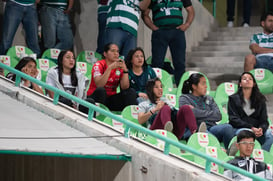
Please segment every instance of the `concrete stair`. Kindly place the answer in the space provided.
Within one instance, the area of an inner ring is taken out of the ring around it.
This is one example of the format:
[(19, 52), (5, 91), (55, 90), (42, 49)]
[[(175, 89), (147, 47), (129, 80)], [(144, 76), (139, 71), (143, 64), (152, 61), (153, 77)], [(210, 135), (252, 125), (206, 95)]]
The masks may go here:
[[(251, 27), (247, 28), (240, 27), (236, 28), (219, 28), (209, 33), (207, 38), (203, 41), (199, 43), (199, 46), (192, 48), (192, 52), (187, 53), (186, 70), (198, 71), (206, 74), (210, 81), (212, 91), (216, 89), (218, 85), (223, 82), (232, 82), (237, 83), (239, 77), (244, 70), (243, 68), (244, 64), (244, 57), (251, 52), (249, 49), (249, 44), (251, 36), (255, 33), (263, 32), (261, 27)], [(266, 95), (267, 99), (267, 104), (269, 116), (273, 121), (273, 95)]]

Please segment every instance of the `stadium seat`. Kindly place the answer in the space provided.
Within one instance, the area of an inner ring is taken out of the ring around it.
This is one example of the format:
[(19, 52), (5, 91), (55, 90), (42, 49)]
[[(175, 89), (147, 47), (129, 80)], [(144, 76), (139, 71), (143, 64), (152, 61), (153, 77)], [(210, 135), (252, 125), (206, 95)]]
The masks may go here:
[(238, 88), (238, 85), (233, 83), (227, 82), (223, 82), (225, 83), (221, 83), (217, 88), (215, 93), (215, 97), (214, 99), (218, 106), (221, 112), (222, 116), (222, 120), (220, 121), (221, 125), (223, 123), (227, 123), (228, 121), (227, 107), (228, 101), (228, 96), (229, 96), (237, 92)]
[[(13, 62), (17, 62), (16, 65), (20, 60), (20, 59), (26, 56), (30, 56), (34, 55), (33, 51), (30, 49), (26, 47), (22, 46), (14, 46), (10, 48), (9, 48), (6, 55), (9, 56), (11, 61)], [(12, 64), (11, 66), (13, 67)]]
[(61, 51), (60, 49), (48, 49), (44, 51), (42, 55), (43, 60), (44, 59), (47, 59), (54, 62), (54, 63), (58, 64), (57, 61), (59, 54)]
[[(139, 124), (138, 119), (138, 113), (139, 107), (136, 105), (131, 105), (127, 106), (122, 110), (121, 115), (124, 119), (128, 120), (137, 124)], [(137, 130), (130, 130), (130, 134), (136, 135), (137, 137)]]
[[(165, 144), (165, 142), (159, 139), (157, 139), (149, 135), (145, 138), (145, 142), (146, 141), (151, 144), (154, 145), (161, 150), (164, 150)], [(169, 138), (173, 140), (178, 141), (177, 137), (172, 133), (165, 130), (159, 129), (155, 130), (153, 130), (159, 134)], [(170, 153), (175, 154), (173, 155), (181, 156), (181, 150), (179, 148), (172, 145), (170, 145)]]
[[(101, 114), (98, 112), (96, 112), (96, 119), (101, 120), (99, 121), (105, 122), (105, 121), (106, 116), (102, 114)], [(105, 110), (110, 112), (109, 108), (106, 106), (100, 103), (95, 103), (96, 105), (97, 106)], [(106, 122), (106, 123), (110, 124), (110, 122)]]
[(37, 66), (37, 68), (39, 72), (40, 80), (44, 82), (46, 82), (46, 78), (48, 71), (51, 67), (57, 66), (54, 62), (50, 61), (47, 59), (38, 59), (36, 60)]
[(154, 72), (155, 70), (156, 75), (161, 81), (163, 85), (163, 94), (172, 93), (173, 89), (173, 83), (171, 75), (166, 71), (160, 68), (153, 68)]
[(91, 80), (92, 74), (92, 65), (90, 63), (86, 62), (84, 62), (76, 61), (76, 70), (80, 72), (85, 75), (85, 77), (89, 80)]
[(219, 148), (220, 148), (220, 144), (216, 137), (213, 135), (209, 133), (205, 133), (199, 132), (191, 135), (187, 143), (187, 145), (195, 149), (200, 149), (202, 147), (213, 146)]
[[(199, 151), (206, 154), (207, 155), (218, 159), (224, 161), (228, 161), (229, 159), (229, 158), (225, 152), (220, 148), (213, 146), (209, 146), (205, 147), (202, 147), (197, 150)], [(223, 174), (224, 170), (224, 168), (212, 162), (211, 165), (211, 171)], [(205, 166), (206, 162), (206, 160), (200, 157), (195, 155), (194, 158), (194, 162), (198, 164), (198, 165)]]
[(76, 57), (77, 62), (87, 62), (91, 64), (92, 65), (97, 61), (102, 59), (101, 53), (100, 55), (99, 53), (92, 51), (86, 50), (81, 52), (80, 52), (77, 57), (77, 59)]
[(265, 94), (269, 94), (273, 93), (273, 81), (272, 83), (273, 78), (273, 74), (270, 70), (264, 69), (258, 68), (260, 69), (254, 69), (250, 71), (254, 76), (258, 85), (259, 89), (260, 89), (261, 93)]
[[(1, 55), (0, 58), (0, 62), (2, 62), (6, 65), (14, 68), (17, 64), (19, 62), (17, 60), (13, 59), (13, 61), (11, 60), (9, 56)], [(6, 76), (9, 72), (6, 70), (4, 70), (4, 75)]]
[[(150, 65), (152, 64), (152, 56), (151, 56), (146, 59), (146, 63)], [(171, 60), (167, 58), (166, 59), (165, 57), (164, 62), (166, 62), (170, 63), (172, 68), (174, 68)]]
[(170, 102), (172, 106), (178, 108), (179, 107), (177, 103), (177, 99), (175, 94), (166, 94), (164, 95), (169, 102)]
[(255, 160), (267, 163), (267, 164), (271, 164), (272, 166), (273, 162), (273, 156), (268, 152), (262, 149), (260, 149), (254, 148), (253, 153), (252, 151), (252, 156)]
[(203, 73), (195, 71), (186, 71), (181, 78), (179, 84), (177, 88), (176, 94), (177, 100), (177, 104), (179, 107), (179, 97), (181, 96), (182, 92), (183, 85), (185, 81), (189, 78), (191, 74), (195, 73), (199, 73), (203, 75), (204, 75), (205, 79), (206, 77), (207, 91), (207, 95), (210, 95), (214, 97), (214, 96), (211, 90), (210, 89), (210, 84), (208, 78)]

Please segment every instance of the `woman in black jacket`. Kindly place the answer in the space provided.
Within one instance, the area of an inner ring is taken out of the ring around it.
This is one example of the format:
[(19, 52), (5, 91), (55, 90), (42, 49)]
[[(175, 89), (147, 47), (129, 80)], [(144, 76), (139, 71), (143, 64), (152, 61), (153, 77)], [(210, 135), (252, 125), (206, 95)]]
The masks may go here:
[(269, 151), (271, 146), (273, 142), (273, 136), (271, 132), (268, 128), (269, 124), (268, 121), (266, 105), (266, 99), (264, 95), (260, 92), (255, 79), (253, 75), (248, 72), (244, 72), (240, 77), (238, 85), (238, 93), (229, 96), (228, 108), (229, 122), (233, 127), (236, 135), (243, 129), (251, 129), (255, 134), (258, 140), (261, 144), (263, 149)]

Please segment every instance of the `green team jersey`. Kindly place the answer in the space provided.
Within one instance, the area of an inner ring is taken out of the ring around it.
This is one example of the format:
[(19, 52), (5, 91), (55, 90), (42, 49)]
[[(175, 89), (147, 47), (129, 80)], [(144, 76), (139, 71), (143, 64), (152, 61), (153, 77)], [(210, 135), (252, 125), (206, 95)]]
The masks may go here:
[(109, 6), (110, 8), (108, 12), (107, 23), (107, 27), (112, 28), (120, 28), (132, 34), (136, 37), (137, 36), (137, 32), (139, 20), (140, 12), (141, 12), (139, 6), (139, 0), (110, 0), (109, 2)]
[[(273, 49), (273, 33), (272, 33), (268, 35), (264, 33), (257, 33), (259, 34), (255, 34), (251, 37), (250, 44), (250, 45), (255, 43), (259, 45), (260, 47)], [(257, 57), (266, 55), (267, 56), (272, 56), (273, 58), (273, 53), (262, 53), (264, 54), (260, 54), (256, 55)]]
[(152, 10), (153, 18), (153, 22), (157, 27), (162, 28), (174, 28), (184, 23), (183, 22), (182, 8), (185, 7), (191, 6), (192, 4), (190, 0), (151, 0), (151, 3), (149, 8)]
[(27, 5), (34, 4), (35, 2), (35, 0), (11, 0), (17, 3)]
[(41, 0), (42, 5), (43, 4), (46, 4), (48, 6), (64, 10), (67, 9), (68, 4), (68, 0)]

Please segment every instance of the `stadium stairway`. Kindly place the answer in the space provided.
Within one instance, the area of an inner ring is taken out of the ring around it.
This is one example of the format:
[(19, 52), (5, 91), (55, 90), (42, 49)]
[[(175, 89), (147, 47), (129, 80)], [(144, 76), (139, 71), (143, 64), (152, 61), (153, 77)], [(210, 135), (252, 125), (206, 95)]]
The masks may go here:
[[(261, 27), (252, 27), (246, 28), (242, 27), (228, 28), (217, 28), (211, 31), (208, 35), (209, 36), (199, 43), (199, 46), (193, 48), (187, 55), (186, 69), (188, 70), (199, 71), (205, 74), (209, 79), (212, 90), (216, 90), (218, 85), (223, 82), (229, 82), (238, 83), (238, 79), (241, 74), (244, 70), (244, 57), (251, 52), (249, 48), (249, 44), (251, 36), (255, 33), (263, 32)], [(269, 94), (270, 95), (266, 95), (269, 117), (272, 121), (273, 117), (273, 95)]]

